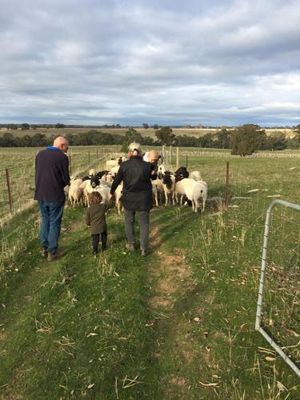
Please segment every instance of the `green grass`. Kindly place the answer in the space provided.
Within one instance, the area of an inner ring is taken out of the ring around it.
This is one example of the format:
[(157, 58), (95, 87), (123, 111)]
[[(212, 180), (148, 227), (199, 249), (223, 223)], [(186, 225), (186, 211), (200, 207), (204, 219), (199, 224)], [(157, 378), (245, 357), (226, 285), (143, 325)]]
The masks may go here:
[[(156, 367), (147, 357), (153, 338), (148, 333), (147, 323), (148, 317), (145, 305), (148, 290), (146, 271), (143, 267), (143, 261), (140, 257), (123, 254), (120, 245), (114, 245), (112, 249), (95, 260), (91, 254), (89, 235), (82, 222), (75, 231), (64, 235), (62, 245), (68, 246), (68, 253), (61, 261), (54, 263), (43, 262), (37, 257), (38, 247), (36, 241), (29, 242), (25, 257), (22, 253), (14, 259), (14, 266), (19, 266), (22, 262), (22, 281), (14, 279), (6, 283), (6, 295), (0, 300), (3, 305), (1, 315), (1, 350), (2, 360), (0, 372), (1, 388), (5, 396), (19, 396), (30, 399), (98, 397), (107, 399), (116, 397), (115, 391), (120, 391), (120, 398), (124, 398), (127, 392), (134, 393), (138, 399), (141, 384), (130, 384), (130, 380), (138, 376), (137, 381), (143, 381), (143, 386), (150, 386), (149, 394), (144, 398), (152, 398), (150, 394)], [(65, 220), (66, 227), (72, 227), (74, 217), (82, 219), (81, 211), (67, 213)], [(111, 234), (115, 234), (115, 241), (119, 241), (118, 224), (111, 223)]]
[[(254, 329), (265, 212), (272, 199), (269, 195), (279, 194), (286, 200), (297, 202), (299, 196), (297, 159), (230, 159), (230, 186), (232, 198), (228, 212), (221, 213), (209, 202), (205, 213), (196, 215), (187, 207), (173, 207), (154, 209), (151, 216), (153, 253), (146, 259), (124, 252), (123, 220), (112, 209), (108, 218), (110, 248), (96, 259), (91, 254), (89, 231), (83, 223), (84, 209), (65, 209), (61, 245), (67, 252), (64, 258), (50, 264), (39, 257), (37, 213), (27, 211), (2, 228), (2, 248), (0, 278), (0, 392), (3, 399), (149, 399), (153, 400), (200, 399), (300, 399), (299, 379)], [(266, 310), (263, 321), (279, 340), (293, 346), (299, 341), (290, 330), (299, 335), (299, 274), (293, 257), (284, 256), (298, 254), (299, 214), (278, 211), (274, 215), (275, 224), (272, 229), (272, 251), (269, 256), (273, 267), (267, 277)], [(189, 158), (191, 168), (199, 169), (209, 185), (209, 197), (223, 195), (226, 156), (214, 158)], [(290, 350), (299, 366), (299, 354), (296, 347)], [(267, 325), (271, 315), (274, 325)], [(246, 193), (254, 188), (259, 191)]]

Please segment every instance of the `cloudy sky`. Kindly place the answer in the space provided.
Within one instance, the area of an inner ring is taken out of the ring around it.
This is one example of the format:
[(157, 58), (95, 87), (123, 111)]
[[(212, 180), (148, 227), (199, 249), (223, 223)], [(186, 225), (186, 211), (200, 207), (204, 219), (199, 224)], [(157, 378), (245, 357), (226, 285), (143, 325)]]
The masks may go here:
[(123, 124), (138, 125), (144, 122), (168, 125), (198, 124), (213, 125), (237, 125), (251, 122), (266, 126), (295, 125), (300, 123), (300, 1), (284, 0), (121, 0), (0, 0), (0, 123), (11, 122), (89, 124)]

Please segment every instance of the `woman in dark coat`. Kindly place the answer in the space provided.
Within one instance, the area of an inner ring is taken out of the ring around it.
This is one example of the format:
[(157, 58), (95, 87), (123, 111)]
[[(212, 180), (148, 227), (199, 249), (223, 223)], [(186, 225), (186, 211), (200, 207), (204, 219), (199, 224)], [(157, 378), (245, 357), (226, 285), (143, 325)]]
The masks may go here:
[(123, 204), (125, 216), (125, 231), (127, 242), (126, 248), (130, 251), (134, 251), (135, 241), (134, 229), (135, 215), (138, 215), (140, 227), (140, 245), (142, 257), (147, 254), (149, 243), (149, 212), (153, 205), (152, 186), (151, 179), (156, 179), (155, 164), (143, 161), (140, 144), (132, 142), (129, 146), (129, 160), (121, 163), (117, 174), (111, 188), (111, 195), (113, 195), (119, 184), (123, 181), (123, 186), (121, 202)]

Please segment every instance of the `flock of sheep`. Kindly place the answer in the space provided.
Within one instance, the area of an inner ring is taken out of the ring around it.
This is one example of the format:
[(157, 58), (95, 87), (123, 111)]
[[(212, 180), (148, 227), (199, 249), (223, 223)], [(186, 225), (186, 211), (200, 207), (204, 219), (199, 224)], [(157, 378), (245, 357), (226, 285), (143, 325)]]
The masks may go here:
[[(174, 172), (168, 171), (164, 164), (159, 164), (157, 174), (157, 179), (152, 181), (152, 188), (154, 200), (157, 207), (161, 205), (178, 204), (182, 205), (185, 200), (192, 204), (193, 211), (197, 212), (200, 207), (202, 212), (204, 212), (208, 188), (206, 182), (202, 180), (201, 175), (199, 171), (194, 171), (188, 172), (186, 167), (180, 167)], [(105, 170), (97, 173), (94, 169), (89, 170), (89, 175), (81, 178), (71, 177), (70, 185), (67, 191), (69, 202), (73, 206), (80, 204), (89, 206), (89, 196), (91, 192), (98, 191), (101, 195), (104, 202), (108, 202), (111, 185), (118, 171), (120, 163), (126, 160), (121, 157), (118, 159), (114, 159), (106, 161)], [(115, 193), (115, 204), (120, 215), (122, 208), (121, 200), (123, 186), (121, 182)]]

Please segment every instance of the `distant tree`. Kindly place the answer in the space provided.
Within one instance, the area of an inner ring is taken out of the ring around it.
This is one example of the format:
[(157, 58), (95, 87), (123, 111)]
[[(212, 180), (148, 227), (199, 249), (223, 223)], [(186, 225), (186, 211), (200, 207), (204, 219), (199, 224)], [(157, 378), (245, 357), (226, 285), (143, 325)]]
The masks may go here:
[(31, 146), (33, 147), (42, 146), (46, 146), (48, 144), (48, 140), (44, 134), (41, 133), (37, 133), (31, 137)]
[(71, 133), (67, 133), (65, 136), (68, 141), (70, 145), (74, 145), (74, 135)]
[(232, 132), (231, 139), (231, 143), (232, 149), (231, 154), (236, 155), (244, 156), (253, 154), (256, 151), (261, 147), (265, 140), (266, 135), (264, 130), (257, 125), (251, 124), (246, 124), (239, 127)]
[(176, 143), (176, 138), (175, 134), (173, 134), (172, 130), (170, 127), (166, 126), (156, 130), (155, 135), (157, 138), (160, 144), (165, 145), (171, 145)]
[(292, 140), (291, 138), (291, 142), (289, 147), (294, 146), (292, 147), (296, 148), (300, 147), (300, 124), (299, 124), (293, 128), (294, 132), (294, 136)]
[(300, 135), (300, 124), (298, 124), (298, 125), (294, 127), (294, 131), (298, 134)]
[(282, 150), (286, 149), (288, 145), (288, 141), (284, 133), (280, 133), (280, 134), (273, 136), (266, 136), (264, 141), (262, 145), (262, 149), (267, 150)]
[(148, 136), (143, 136), (141, 142), (141, 144), (149, 146), (151, 146), (155, 144), (153, 138), (152, 138)]
[(11, 133), (7, 132), (6, 133), (5, 132), (1, 138), (0, 136), (0, 146), (5, 147), (11, 147), (15, 146), (15, 139), (14, 137)]
[(30, 125), (28, 123), (25, 123), (21, 124), (21, 129), (24, 130), (29, 130), (30, 129)]
[(19, 147), (29, 147), (31, 146), (32, 138), (30, 135), (25, 135), (21, 138), (17, 138), (19, 139)]
[(11, 130), (15, 130), (19, 127), (15, 124), (8, 124), (7, 127), (7, 129)]
[(159, 129), (159, 125), (158, 124), (154, 124), (153, 127), (153, 129), (158, 130)]
[(147, 123), (143, 123), (143, 127), (144, 129), (148, 129), (149, 128), (149, 124)]
[(55, 126), (55, 128), (60, 129), (61, 128), (65, 128), (65, 125), (61, 123), (57, 123)]
[(179, 135), (177, 136), (176, 137), (176, 144), (177, 146), (188, 147), (199, 147), (201, 144), (199, 138), (198, 138), (194, 136), (183, 135)]
[(212, 133), (208, 133), (199, 138), (200, 147), (205, 148), (211, 148), (215, 147), (215, 135), (212, 134)]
[(125, 153), (128, 151), (128, 145), (133, 142), (137, 142), (141, 144), (143, 142), (143, 138), (142, 135), (133, 128), (131, 127), (125, 133), (122, 145), (121, 151)]
[(224, 127), (220, 129), (222, 130), (217, 131), (216, 134), (216, 141), (215, 143), (217, 148), (222, 148), (227, 149), (225, 148), (230, 148), (231, 142), (231, 135), (229, 130)]
[(297, 137), (293, 137), (295, 138), (287, 139), (287, 148), (292, 149), (298, 149), (300, 147), (300, 143)]

